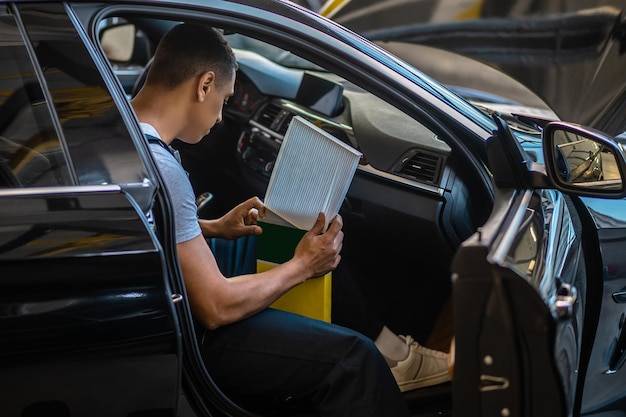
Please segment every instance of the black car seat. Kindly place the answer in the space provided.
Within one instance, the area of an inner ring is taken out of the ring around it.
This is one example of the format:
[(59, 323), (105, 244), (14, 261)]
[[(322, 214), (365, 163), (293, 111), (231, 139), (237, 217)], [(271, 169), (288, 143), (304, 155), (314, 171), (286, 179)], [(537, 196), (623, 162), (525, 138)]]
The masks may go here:
[(153, 58), (150, 58), (146, 64), (135, 82), (131, 91), (131, 97), (135, 97), (135, 96), (139, 91), (142, 87), (145, 82), (148, 73), (153, 61)]

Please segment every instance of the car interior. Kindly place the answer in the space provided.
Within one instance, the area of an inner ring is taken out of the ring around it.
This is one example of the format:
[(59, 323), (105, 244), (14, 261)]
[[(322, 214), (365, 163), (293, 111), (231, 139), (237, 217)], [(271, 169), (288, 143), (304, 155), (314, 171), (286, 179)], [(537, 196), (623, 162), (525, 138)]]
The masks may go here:
[[(202, 202), (200, 217), (219, 217), (237, 204), (252, 196), (264, 197), (276, 158), (289, 123), (294, 116), (301, 116), (363, 154), (340, 212), (344, 220), (344, 248), (341, 256), (358, 271), (359, 282), (374, 301), (373, 305), (390, 328), (398, 334), (409, 335), (429, 348), (448, 351), (452, 335), (450, 303), (451, 281), (449, 266), (458, 245), (484, 223), (491, 210), (493, 197), (483, 182), (472, 180), (474, 171), (439, 134), (364, 88), (315, 64), (312, 59), (291, 53), (287, 45), (275, 45), (230, 28), (218, 28), (222, 31), (236, 54), (239, 66), (236, 77), (235, 92), (223, 110), (223, 121), (195, 146), (174, 141), (196, 194)], [(176, 22), (128, 15), (103, 19), (99, 33), (102, 47), (129, 100), (140, 89), (160, 36)], [(449, 400), (450, 384), (405, 393), (408, 401), (417, 401), (423, 408), (428, 401)], [(116, 47), (121, 42), (127, 46)]]

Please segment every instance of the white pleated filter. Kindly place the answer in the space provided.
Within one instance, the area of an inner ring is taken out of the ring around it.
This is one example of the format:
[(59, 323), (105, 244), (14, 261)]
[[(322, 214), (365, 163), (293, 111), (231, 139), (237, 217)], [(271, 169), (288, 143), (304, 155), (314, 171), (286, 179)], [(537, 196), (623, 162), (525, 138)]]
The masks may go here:
[(272, 172), (264, 201), (268, 209), (298, 229), (309, 230), (314, 224), (320, 211), (326, 215), (326, 229), (339, 210), (346, 195), (362, 154), (300, 116), (294, 116), (285, 135)]

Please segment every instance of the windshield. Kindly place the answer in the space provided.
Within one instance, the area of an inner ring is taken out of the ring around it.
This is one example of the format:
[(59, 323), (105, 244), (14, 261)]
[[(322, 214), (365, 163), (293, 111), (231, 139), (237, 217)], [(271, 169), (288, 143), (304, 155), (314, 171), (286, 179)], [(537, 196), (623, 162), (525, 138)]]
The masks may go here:
[(288, 67), (298, 69), (318, 71), (324, 71), (324, 69), (311, 62), (291, 53), (291, 52), (267, 43), (250, 37), (235, 33), (236, 34), (229, 34), (225, 36), (232, 48), (252, 51), (275, 63)]

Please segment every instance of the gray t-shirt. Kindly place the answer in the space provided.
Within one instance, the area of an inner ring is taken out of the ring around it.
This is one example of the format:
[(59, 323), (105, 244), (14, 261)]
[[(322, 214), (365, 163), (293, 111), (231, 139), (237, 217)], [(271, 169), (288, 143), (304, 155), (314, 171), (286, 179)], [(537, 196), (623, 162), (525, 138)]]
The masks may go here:
[[(201, 234), (201, 230), (198, 223), (197, 208), (195, 201), (195, 196), (187, 174), (179, 160), (170, 152), (161, 145), (154, 143), (150, 143), (150, 148), (163, 180), (173, 206), (175, 225), (176, 243), (181, 243), (189, 240)], [(153, 126), (145, 123), (140, 123), (143, 133), (159, 138), (161, 138)]]

